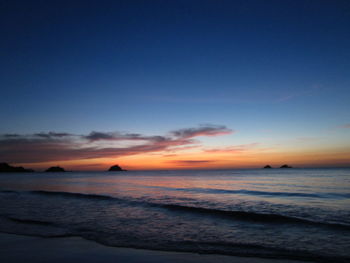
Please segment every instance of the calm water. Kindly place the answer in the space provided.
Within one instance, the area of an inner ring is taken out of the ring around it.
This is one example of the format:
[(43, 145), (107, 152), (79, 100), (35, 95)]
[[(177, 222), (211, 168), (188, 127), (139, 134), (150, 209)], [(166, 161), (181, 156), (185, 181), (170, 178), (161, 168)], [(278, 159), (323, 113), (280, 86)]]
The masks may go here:
[(194, 171), (159, 171), (111, 173), (56, 173), (0, 174), (0, 228), (1, 232), (51, 237), (64, 236), (80, 236), (106, 245), (167, 250), (298, 259), (307, 259), (323, 262), (350, 262), (350, 169), (262, 169), (256, 170)]

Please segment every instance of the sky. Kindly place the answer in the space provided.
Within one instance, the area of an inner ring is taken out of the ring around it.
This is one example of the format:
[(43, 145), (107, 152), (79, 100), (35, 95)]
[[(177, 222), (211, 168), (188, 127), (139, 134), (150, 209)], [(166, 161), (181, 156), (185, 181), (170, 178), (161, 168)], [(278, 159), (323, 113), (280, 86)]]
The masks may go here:
[(53, 165), (60, 165), (71, 170), (102, 170), (116, 163), (127, 169), (204, 169), (257, 168), (269, 164), (276, 167), (286, 163), (296, 167), (317, 167), (350, 166), (350, 2), (337, 0), (273, 1), (223, 1), (219, 0), (153, 1), (32, 1), (0, 0), (0, 91), (0, 161), (41, 170)]

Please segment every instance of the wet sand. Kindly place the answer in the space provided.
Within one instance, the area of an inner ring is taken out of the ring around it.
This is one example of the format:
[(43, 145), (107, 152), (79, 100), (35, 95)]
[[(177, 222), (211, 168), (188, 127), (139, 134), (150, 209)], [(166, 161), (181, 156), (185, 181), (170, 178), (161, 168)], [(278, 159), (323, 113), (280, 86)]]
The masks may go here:
[(25, 262), (29, 263), (43, 263), (47, 262), (54, 263), (72, 263), (81, 262), (88, 263), (92, 262), (107, 263), (117, 262), (128, 263), (188, 263), (245, 263), (300, 263), (303, 261), (272, 259), (266, 259), (250, 257), (242, 257), (219, 255), (209, 255), (190, 253), (157, 251), (140, 249), (126, 248), (110, 247), (99, 244), (95, 242), (76, 237), (52, 238), (46, 238), (6, 234), (0, 233), (0, 262), (5, 263)]

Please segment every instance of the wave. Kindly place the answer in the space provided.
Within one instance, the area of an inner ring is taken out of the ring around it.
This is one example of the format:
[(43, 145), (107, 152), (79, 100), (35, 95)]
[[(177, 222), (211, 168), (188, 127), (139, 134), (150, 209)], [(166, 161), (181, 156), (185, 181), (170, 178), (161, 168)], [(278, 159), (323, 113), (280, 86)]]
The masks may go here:
[(38, 220), (24, 219), (18, 218), (7, 216), (1, 215), (1, 217), (2, 217), (9, 220), (14, 222), (28, 224), (41, 225), (48, 226), (52, 226), (56, 225), (55, 223), (51, 222)]
[(174, 241), (166, 242), (159, 242), (155, 241), (147, 242), (137, 239), (130, 239), (124, 242), (124, 240), (116, 240), (112, 237), (116, 234), (110, 236), (92, 231), (88, 231), (89, 235), (83, 232), (74, 232), (63, 234), (53, 234), (49, 235), (40, 233), (24, 233), (20, 231), (4, 231), (2, 229), (0, 233), (40, 237), (47, 239), (50, 238), (63, 238), (78, 237), (98, 243), (104, 246), (155, 250), (158, 251), (168, 251), (206, 254), (210, 254), (245, 257), (252, 257), (264, 259), (272, 259), (306, 261), (322, 263), (334, 262), (335, 263), (345, 263), (349, 262), (350, 258), (346, 256), (342, 256), (325, 254), (320, 254), (304, 250), (288, 249), (280, 247), (269, 246), (254, 244), (234, 242), (206, 242), (186, 241), (178, 242)]
[[(322, 254), (322, 255), (313, 253), (309, 251), (294, 249), (288, 249), (280, 247), (268, 246), (256, 244), (243, 243), (235, 242), (195, 242), (187, 241), (187, 243), (192, 243), (200, 250), (195, 252), (206, 253), (232, 255), (236, 256), (251, 257), (256, 257), (289, 260), (296, 260), (317, 262), (324, 263), (329, 262), (342, 263), (349, 262), (350, 257), (345, 257), (339, 256)], [(212, 251), (209, 250), (212, 245)]]
[(343, 229), (350, 230), (350, 225), (346, 224), (323, 222), (315, 221), (303, 218), (278, 214), (259, 213), (247, 211), (231, 210), (222, 210), (218, 209), (172, 204), (165, 204), (142, 201), (128, 200), (105, 195), (76, 193), (68, 192), (60, 192), (37, 190), (39, 191), (0, 191), (0, 193), (13, 193), (17, 194), (24, 193), (37, 195), (54, 196), (73, 198), (97, 200), (103, 200), (116, 201), (130, 204), (131, 205), (136, 205), (161, 208), (172, 211), (213, 216), (225, 218), (231, 218), (244, 221), (248, 221), (268, 223), (293, 224), (299, 224), (329, 227), (337, 229)]
[(91, 194), (76, 193), (70, 192), (50, 191), (39, 190), (33, 191), (20, 191), (6, 190), (2, 190), (4, 191), (0, 191), (0, 193), (12, 193), (17, 194), (22, 193), (26, 193), (38, 195), (54, 196), (69, 197), (77, 198), (90, 199), (109, 200), (122, 200), (117, 198), (105, 195)]
[[(263, 245), (261, 244), (236, 242), (214, 241), (170, 241), (166, 242), (152, 241), (145, 242), (136, 237), (127, 236), (126, 240), (124, 235), (116, 235), (123, 237), (120, 239), (115, 239), (116, 232), (111, 233), (101, 232), (88, 228), (73, 228), (66, 226), (64, 233), (57, 233), (29, 232), (24, 232), (20, 230), (8, 230), (0, 229), (1, 233), (31, 236), (36, 236), (46, 238), (56, 238), (79, 237), (96, 242), (103, 245), (115, 247), (123, 247), (141, 249), (146, 249), (164, 251), (169, 251), (184, 252), (204, 254), (214, 254), (236, 256), (291, 260), (296, 260), (309, 261), (323, 263), (329, 262), (340, 263), (344, 263), (349, 262), (350, 258), (346, 256), (342, 256), (326, 254), (319, 254), (311, 251), (296, 249), (288, 249), (283, 247)], [(42, 222), (40, 221), (11, 218), (11, 220), (23, 223)], [(56, 224), (48, 222), (51, 226)]]
[(74, 193), (70, 192), (62, 192), (46, 191), (40, 190), (38, 191), (30, 191), (30, 193), (32, 193), (42, 195), (61, 196), (65, 197), (69, 197), (89, 199), (112, 200), (120, 200), (120, 199), (113, 197), (105, 195), (91, 194)]
[(269, 196), (277, 196), (296, 197), (300, 197), (323, 198), (329, 198), (333, 197), (340, 198), (350, 198), (350, 194), (346, 193), (308, 193), (286, 192), (272, 192), (266, 191), (246, 190), (242, 189), (236, 190), (205, 188), (165, 188), (168, 190), (182, 191), (191, 192), (210, 193), (215, 194), (244, 194), (248, 195)]
[(206, 214), (215, 216), (228, 217), (246, 221), (250, 221), (270, 223), (288, 223), (301, 224), (312, 225), (323, 226), (342, 229), (346, 229), (350, 230), (350, 225), (322, 222), (314, 221), (306, 219), (296, 217), (288, 216), (277, 214), (272, 214), (251, 212), (243, 211), (232, 211), (215, 209), (198, 207), (185, 206), (173, 204), (168, 204), (164, 205), (160, 205), (163, 207), (171, 210), (189, 212), (201, 214)]
[[(350, 198), (350, 193), (306, 193), (284, 192), (272, 192), (264, 191), (246, 190), (242, 189), (238, 190), (216, 189), (198, 188), (176, 188), (160, 187), (156, 188), (163, 188), (167, 190), (182, 191), (194, 192), (207, 193), (220, 194), (218, 193), (229, 194), (245, 194), (250, 195), (273, 196), (303, 197), (326, 198), (333, 197), (346, 198)], [(42, 195), (53, 195), (70, 197), (81, 198), (97, 199), (108, 200), (123, 200), (118, 198), (106, 195), (94, 194), (88, 194), (68, 192), (38, 190), (34, 191), (27, 191), (27, 193), (30, 193)], [(0, 192), (1, 193), (18, 193), (18, 191), (8, 190), (4, 190)]]

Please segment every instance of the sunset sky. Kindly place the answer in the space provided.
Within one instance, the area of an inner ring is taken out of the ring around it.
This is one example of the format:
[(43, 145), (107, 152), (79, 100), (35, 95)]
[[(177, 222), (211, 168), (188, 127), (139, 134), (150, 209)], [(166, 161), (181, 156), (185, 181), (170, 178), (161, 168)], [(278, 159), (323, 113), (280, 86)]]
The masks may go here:
[(8, 1), (0, 0), (1, 55), (0, 70), (0, 161), (41, 170), (53, 165), (59, 165), (72, 170), (103, 170), (116, 163), (127, 169), (257, 168), (266, 165), (279, 166), (286, 163), (296, 167), (313, 167), (350, 166), (350, 1), (329, 0), (301, 1), (207, 1), (203, 0), (165, 1)]

